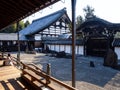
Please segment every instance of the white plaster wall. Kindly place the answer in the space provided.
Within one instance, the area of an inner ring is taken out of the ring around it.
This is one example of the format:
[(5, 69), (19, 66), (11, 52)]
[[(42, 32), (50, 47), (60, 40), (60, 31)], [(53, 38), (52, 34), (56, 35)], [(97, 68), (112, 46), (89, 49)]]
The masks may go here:
[(78, 46), (76, 46), (75, 49), (75, 54), (78, 54)]
[(48, 45), (48, 46), (51, 51), (51, 45)]
[(76, 49), (75, 53), (77, 54), (79, 54), (83, 55), (83, 46), (78, 46), (77, 44)]
[(50, 49), (53, 50), (54, 50), (54, 44), (53, 46), (52, 44)]
[[(65, 52), (67, 53), (71, 53), (72, 55), (72, 49), (71, 45), (48, 45), (51, 51), (52, 50), (57, 51), (58, 52), (66, 50)], [(78, 54), (83, 55), (83, 46), (76, 46), (76, 48), (74, 49), (76, 49), (75, 53)]]
[(70, 45), (66, 45), (66, 53), (72, 53), (71, 50), (71, 46)]
[(84, 47), (82, 46), (78, 46), (79, 48), (78, 47), (79, 51), (78, 54), (84, 55)]
[(55, 45), (55, 51), (59, 52), (59, 45)]
[(64, 49), (64, 45), (60, 45), (60, 51), (64, 51), (65, 47)]
[(115, 47), (115, 51), (118, 56), (118, 59), (120, 59), (120, 47)]

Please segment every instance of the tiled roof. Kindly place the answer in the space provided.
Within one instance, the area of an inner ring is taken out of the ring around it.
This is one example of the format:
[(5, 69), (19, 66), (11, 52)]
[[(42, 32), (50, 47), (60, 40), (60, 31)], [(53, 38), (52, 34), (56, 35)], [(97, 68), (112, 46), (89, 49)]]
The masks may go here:
[[(64, 39), (66, 40), (61, 39), (63, 40), (48, 40), (43, 42), (46, 44), (50, 44), (63, 45), (72, 45), (72, 40), (68, 39), (69, 40)], [(83, 40), (82, 39), (80, 40), (76, 40), (76, 45), (83, 45)]]
[(99, 28), (100, 27), (104, 27), (110, 29), (108, 30), (113, 30), (120, 31), (120, 23), (112, 23), (103, 19), (96, 17), (92, 17), (94, 18), (91, 18), (82, 23), (77, 29), (77, 31), (82, 30), (85, 28), (92, 28), (90, 29), (98, 27)]
[(49, 26), (54, 23), (62, 16), (66, 13), (66, 9), (65, 8), (56, 12), (46, 16), (33, 21), (32, 24), (31, 24), (27, 27), (19, 32), (22, 36), (27, 35), (32, 35), (37, 33), (43, 30)]

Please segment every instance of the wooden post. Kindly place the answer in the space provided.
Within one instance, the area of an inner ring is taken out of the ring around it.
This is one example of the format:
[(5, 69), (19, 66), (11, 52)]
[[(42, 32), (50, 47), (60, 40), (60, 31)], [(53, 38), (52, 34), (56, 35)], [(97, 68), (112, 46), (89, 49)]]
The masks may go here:
[(20, 60), (20, 47), (19, 34), (19, 21), (17, 21), (17, 37), (18, 47), (18, 51), (17, 58), (19, 62)]
[(48, 76), (46, 80), (46, 84), (49, 84), (50, 82), (49, 75), (51, 75), (51, 68), (50, 64), (47, 64), (47, 74)]
[(2, 52), (2, 60), (4, 57), (4, 52)]
[(76, 72), (75, 67), (75, 51), (76, 37), (76, 29), (75, 16), (75, 10), (76, 12), (75, 8), (76, 4), (76, 0), (71, 0), (72, 10), (72, 86), (75, 87), (75, 70)]

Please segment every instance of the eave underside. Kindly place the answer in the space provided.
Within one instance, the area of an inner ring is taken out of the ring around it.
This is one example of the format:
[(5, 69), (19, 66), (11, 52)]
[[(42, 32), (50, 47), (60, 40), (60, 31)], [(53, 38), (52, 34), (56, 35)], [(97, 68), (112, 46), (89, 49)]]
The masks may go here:
[(0, 18), (1, 16), (0, 20), (1, 26), (0, 24), (0, 29), (4, 28), (4, 27), (8, 26), (8, 25), (20, 20), (21, 20), (26, 17), (44, 8), (57, 2), (57, 1), (61, 1), (59, 0), (1, 0), (0, 3)]

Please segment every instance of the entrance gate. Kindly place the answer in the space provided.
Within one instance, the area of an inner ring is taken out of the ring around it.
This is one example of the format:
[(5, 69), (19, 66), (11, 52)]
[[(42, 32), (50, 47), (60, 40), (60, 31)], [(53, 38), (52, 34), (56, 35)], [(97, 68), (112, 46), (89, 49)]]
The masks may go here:
[(109, 40), (105, 37), (91, 37), (87, 40), (86, 47), (86, 54), (92, 56), (97, 56), (104, 57), (104, 56), (106, 53), (109, 47)]

